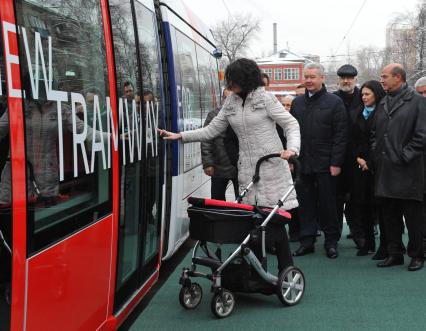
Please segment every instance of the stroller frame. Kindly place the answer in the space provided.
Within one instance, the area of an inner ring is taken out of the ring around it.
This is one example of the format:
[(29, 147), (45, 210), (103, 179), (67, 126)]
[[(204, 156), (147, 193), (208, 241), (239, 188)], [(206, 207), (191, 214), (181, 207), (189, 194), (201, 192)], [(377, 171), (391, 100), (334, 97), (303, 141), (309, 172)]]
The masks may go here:
[[(206, 278), (212, 281), (212, 285), (211, 290), (214, 294), (211, 306), (211, 310), (216, 317), (221, 318), (229, 316), (232, 312), (235, 304), (235, 300), (232, 292), (222, 287), (222, 272), (228, 266), (237, 258), (241, 256), (252, 269), (267, 283), (277, 290), (277, 295), (282, 303), (289, 306), (297, 304), (301, 299), (304, 293), (304, 288), (305, 282), (303, 273), (296, 267), (292, 266), (288, 267), (277, 276), (271, 273), (266, 270), (266, 228), (268, 224), (295, 188), (293, 184), (269, 213), (265, 220), (246, 236), (241, 243), (225, 261), (221, 262), (221, 256), (220, 243), (215, 253), (215, 258), (204, 241), (197, 241), (193, 250), (191, 268), (183, 268), (179, 282), (182, 286), (179, 298), (183, 307), (187, 309), (193, 309), (197, 307), (201, 301), (202, 295), (202, 288), (196, 283), (192, 283), (190, 277), (199, 277)], [(254, 184), (260, 179), (259, 174), (260, 164), (264, 161), (271, 158), (281, 156), (277, 152), (263, 157), (259, 159), (256, 165), (256, 170), (252, 180), (239, 196), (236, 202), (240, 202)], [(261, 234), (262, 260), (261, 262), (249, 246), (253, 234), (260, 230)], [(295, 181), (299, 178), (298, 173), (300, 169), (299, 164), (296, 158), (290, 158), (289, 163), (294, 164), (297, 176)], [(196, 270), (198, 264), (211, 268), (212, 274), (204, 273)], [(208, 257), (198, 257), (197, 252), (201, 248)]]

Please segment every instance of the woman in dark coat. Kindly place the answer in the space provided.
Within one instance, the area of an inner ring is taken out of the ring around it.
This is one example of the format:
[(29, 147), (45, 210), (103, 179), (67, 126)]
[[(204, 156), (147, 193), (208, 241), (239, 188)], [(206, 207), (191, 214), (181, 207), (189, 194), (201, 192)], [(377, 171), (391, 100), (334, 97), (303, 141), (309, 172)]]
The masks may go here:
[[(385, 95), (385, 93), (381, 85), (378, 81), (372, 80), (364, 83), (361, 88), (361, 96), (362, 104), (356, 113), (356, 115), (352, 130), (352, 141), (353, 151), (352, 158), (353, 172), (351, 190), (351, 202), (353, 209), (353, 222), (357, 224), (357, 229), (362, 232), (353, 235), (361, 239), (362, 244), (357, 254), (359, 256), (367, 255), (369, 251), (375, 252), (374, 224), (375, 218), (381, 216), (376, 213), (376, 202), (374, 196), (374, 172), (371, 167), (370, 154), (370, 134), (372, 125), (374, 121), (376, 106)], [(385, 234), (381, 226), (380, 233)], [(385, 239), (381, 237), (381, 241)], [(380, 248), (383, 243), (381, 242)]]

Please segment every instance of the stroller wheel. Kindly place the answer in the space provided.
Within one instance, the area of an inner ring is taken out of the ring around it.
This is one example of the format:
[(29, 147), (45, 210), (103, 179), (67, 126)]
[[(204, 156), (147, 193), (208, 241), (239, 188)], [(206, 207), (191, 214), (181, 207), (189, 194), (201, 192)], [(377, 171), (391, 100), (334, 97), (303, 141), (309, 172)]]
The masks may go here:
[(302, 299), (305, 289), (305, 280), (304, 276), (302, 272), (298, 267), (290, 266), (280, 272), (278, 279), (277, 288), (277, 294), (279, 299), (284, 305), (288, 306), (292, 306), (297, 304)]
[(182, 287), (179, 294), (179, 301), (182, 306), (186, 309), (195, 309), (200, 303), (202, 299), (203, 293), (201, 286), (197, 283), (193, 283), (189, 286), (182, 286)]
[(224, 318), (229, 316), (232, 312), (234, 308), (235, 304), (235, 299), (233, 293), (225, 289), (222, 289), (217, 293), (213, 296), (211, 304), (211, 309), (214, 315), (218, 318)]

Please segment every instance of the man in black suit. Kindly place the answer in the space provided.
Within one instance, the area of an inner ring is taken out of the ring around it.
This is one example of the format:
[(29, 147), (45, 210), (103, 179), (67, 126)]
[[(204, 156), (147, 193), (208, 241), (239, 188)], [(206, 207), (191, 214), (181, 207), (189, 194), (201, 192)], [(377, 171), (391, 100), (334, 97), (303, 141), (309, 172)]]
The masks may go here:
[(338, 257), (337, 244), (340, 237), (340, 232), (338, 224), (336, 202), (336, 178), (340, 173), (344, 161), (347, 131), (347, 117), (343, 102), (339, 97), (327, 92), (324, 83), (324, 69), (320, 64), (310, 63), (304, 67), (304, 74), (306, 90), (305, 95), (297, 97), (292, 102), (291, 113), (299, 122), (301, 134), (301, 150), (299, 158), (301, 162), (301, 181), (297, 191), (299, 199), (300, 235), (299, 233), (300, 247), (292, 255), (299, 256), (314, 252), (314, 245), (318, 228), (317, 219), (319, 219), (321, 228), (325, 236), (324, 246), (328, 257), (333, 259)]

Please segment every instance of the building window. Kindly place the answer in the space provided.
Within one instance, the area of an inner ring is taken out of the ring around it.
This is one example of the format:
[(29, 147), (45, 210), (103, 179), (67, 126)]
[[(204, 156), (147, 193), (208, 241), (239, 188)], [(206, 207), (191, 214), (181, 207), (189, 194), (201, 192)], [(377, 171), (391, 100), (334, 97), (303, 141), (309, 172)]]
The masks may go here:
[(274, 80), (277, 81), (282, 80), (282, 70), (281, 68), (277, 68), (275, 69), (274, 70)]
[(299, 69), (297, 68), (285, 68), (284, 71), (284, 80), (299, 80)]
[(265, 68), (267, 69), (262, 69), (263, 72), (268, 75), (269, 78), (273, 77), (272, 76), (272, 69), (270, 68)]

